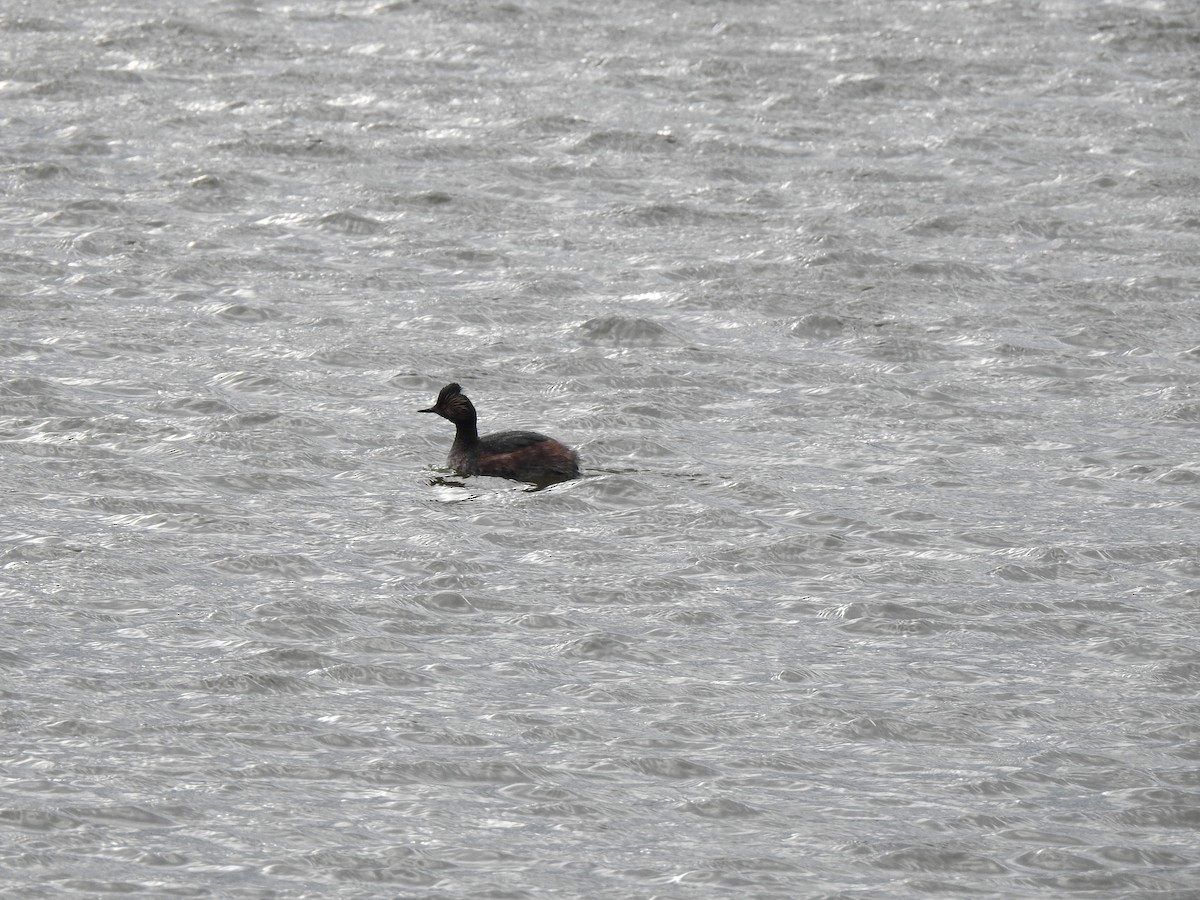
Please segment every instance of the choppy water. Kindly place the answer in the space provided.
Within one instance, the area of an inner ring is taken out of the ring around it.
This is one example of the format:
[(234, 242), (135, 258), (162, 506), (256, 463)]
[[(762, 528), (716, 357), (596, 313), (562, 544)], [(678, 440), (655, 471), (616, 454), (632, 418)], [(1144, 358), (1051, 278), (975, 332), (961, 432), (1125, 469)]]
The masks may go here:
[[(201, 3), (9, 4), (0, 13), (5, 69), (0, 89), (0, 484), (1, 896), (254, 897), (1196, 897), (1200, 887), (1200, 449), (1200, 65), (1200, 14), (1192, 2), (555, 2)], [(448, 380), (462, 381), (490, 428), (537, 427), (581, 448), (587, 477), (542, 491), (444, 472), (449, 425), (413, 414)]]

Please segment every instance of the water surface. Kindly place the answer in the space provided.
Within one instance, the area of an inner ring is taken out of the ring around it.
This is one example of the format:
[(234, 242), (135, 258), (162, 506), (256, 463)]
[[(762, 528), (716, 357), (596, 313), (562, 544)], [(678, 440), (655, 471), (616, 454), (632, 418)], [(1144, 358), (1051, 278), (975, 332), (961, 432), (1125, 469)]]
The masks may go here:
[[(258, 897), (1193, 897), (1200, 874), (1200, 657), (1198, 495), (1200, 221), (1196, 57), (1200, 18), (1192, 3), (609, 3), (207, 3), (189, 7), (88, 2), (0, 13), (8, 64), (0, 90), (0, 462), (3, 896)], [(461, 381), (489, 428), (537, 428), (580, 448), (586, 477), (544, 490), (445, 471), (449, 425), (416, 414), (446, 381)]]

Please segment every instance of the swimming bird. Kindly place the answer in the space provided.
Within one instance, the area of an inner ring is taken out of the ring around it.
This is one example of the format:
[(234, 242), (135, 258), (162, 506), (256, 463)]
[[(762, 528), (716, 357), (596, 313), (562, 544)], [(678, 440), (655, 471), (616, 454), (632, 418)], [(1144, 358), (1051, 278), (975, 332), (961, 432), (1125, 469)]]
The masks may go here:
[(479, 436), (476, 409), (457, 383), (450, 383), (441, 389), (434, 405), (417, 412), (437, 414), (456, 424), (456, 433), (446, 464), (462, 475), (479, 475), (494, 476), (544, 485), (576, 478), (580, 473), (577, 453), (558, 441), (537, 432), (525, 430), (503, 431)]

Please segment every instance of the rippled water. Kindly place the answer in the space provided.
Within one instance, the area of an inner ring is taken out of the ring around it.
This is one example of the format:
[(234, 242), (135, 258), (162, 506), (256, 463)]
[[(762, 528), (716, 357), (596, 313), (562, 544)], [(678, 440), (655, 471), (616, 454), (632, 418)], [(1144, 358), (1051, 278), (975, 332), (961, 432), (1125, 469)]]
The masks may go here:
[[(1200, 539), (1191, 516), (1200, 510), (1200, 151), (1200, 14), (1191, 2), (576, 2), (88, 3), (0, 10), (7, 69), (0, 87), (0, 360), (0, 667), (3, 671), (0, 896), (292, 897), (1194, 897), (1200, 880)], [(450, 426), (415, 414), (449, 380), (461, 381), (489, 427), (542, 429), (581, 449), (586, 477), (544, 490), (444, 470)]]

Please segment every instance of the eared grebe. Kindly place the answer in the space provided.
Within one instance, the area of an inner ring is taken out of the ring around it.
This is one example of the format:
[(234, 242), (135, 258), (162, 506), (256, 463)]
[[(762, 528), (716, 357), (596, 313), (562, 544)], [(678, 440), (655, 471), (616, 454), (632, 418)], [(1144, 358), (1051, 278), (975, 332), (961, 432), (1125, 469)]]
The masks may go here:
[(543, 485), (575, 478), (579, 475), (578, 457), (575, 452), (561, 443), (540, 433), (529, 431), (507, 431), (478, 436), (477, 413), (472, 403), (461, 391), (460, 384), (452, 383), (442, 388), (433, 407), (418, 411), (424, 413), (436, 413), (456, 424), (456, 434), (448, 458), (448, 465), (462, 475), (480, 475), (501, 477)]

